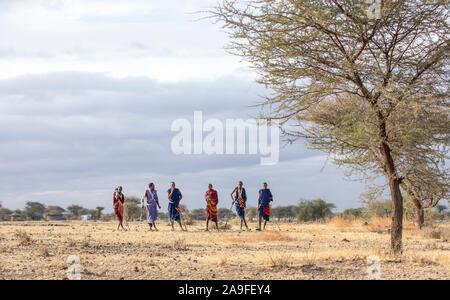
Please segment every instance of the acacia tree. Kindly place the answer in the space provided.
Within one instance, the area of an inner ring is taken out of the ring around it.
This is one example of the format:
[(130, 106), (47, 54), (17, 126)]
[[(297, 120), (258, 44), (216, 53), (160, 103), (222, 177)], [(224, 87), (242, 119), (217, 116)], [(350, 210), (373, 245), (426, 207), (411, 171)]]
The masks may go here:
[[(422, 228), (424, 221), (424, 209), (435, 207), (441, 200), (449, 197), (449, 178), (445, 163), (447, 157), (450, 129), (449, 108), (441, 103), (431, 103), (424, 101), (419, 103), (406, 101), (395, 110), (387, 121), (386, 126), (389, 133), (387, 139), (388, 144), (391, 145), (393, 160), (402, 179), (401, 184), (416, 207), (419, 227)], [(334, 148), (339, 147), (344, 155), (335, 159), (341, 163), (352, 164), (359, 167), (360, 172), (365, 173), (367, 179), (383, 173), (384, 160), (377, 150), (378, 143), (376, 126), (371, 123), (369, 116), (371, 111), (368, 105), (358, 106), (358, 99), (348, 97), (331, 102), (322, 103), (311, 108), (308, 113), (308, 120), (314, 124), (308, 131), (312, 145), (318, 149), (327, 149), (331, 146), (329, 142), (324, 143), (323, 140), (330, 136), (334, 136), (332, 144)], [(380, 186), (371, 186), (373, 194), (381, 194), (386, 185)], [(350, 158), (351, 153), (357, 154)], [(360, 150), (355, 152), (355, 148)]]
[(449, 178), (447, 170), (445, 171), (435, 168), (426, 168), (420, 163), (406, 175), (402, 186), (416, 207), (417, 215), (417, 222), (420, 230), (423, 228), (425, 220), (425, 209), (437, 207), (441, 199), (449, 199)]
[[(391, 250), (397, 254), (402, 250), (403, 202), (400, 186), (404, 180), (393, 157), (396, 145), (390, 144), (388, 124), (399, 107), (406, 103), (421, 103), (426, 100), (433, 102), (447, 103), (448, 73), (446, 67), (450, 50), (447, 2), (442, 0), (390, 0), (380, 1), (379, 13), (374, 17), (363, 0), (251, 0), (247, 1), (223, 0), (212, 13), (232, 38), (229, 50), (249, 61), (259, 75), (258, 81), (273, 90), (273, 94), (266, 98), (267, 119), (279, 118), (285, 126), (285, 134), (294, 138), (306, 138), (312, 147), (323, 150), (334, 156), (336, 163), (345, 164), (359, 171), (381, 171), (387, 180), (393, 203), (393, 219), (391, 229)], [(316, 135), (314, 130), (317, 126), (308, 114), (318, 106), (332, 108), (343, 99), (351, 99), (354, 106), (346, 108), (349, 117), (359, 113), (366, 123), (351, 124), (343, 139), (338, 127), (329, 127), (327, 136)], [(364, 141), (357, 135), (367, 132), (377, 133)], [(294, 130), (290, 130), (289, 124), (296, 125)], [(380, 164), (375, 156), (382, 159)]]

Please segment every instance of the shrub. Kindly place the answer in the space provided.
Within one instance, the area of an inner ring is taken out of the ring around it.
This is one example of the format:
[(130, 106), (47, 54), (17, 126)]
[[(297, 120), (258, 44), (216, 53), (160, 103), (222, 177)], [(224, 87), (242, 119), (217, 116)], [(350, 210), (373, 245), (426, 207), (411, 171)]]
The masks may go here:
[(177, 251), (187, 251), (188, 249), (185, 238), (178, 238), (173, 241), (172, 248)]
[(353, 221), (354, 220), (359, 219), (363, 217), (364, 209), (365, 208), (358, 208), (354, 209), (348, 209), (343, 212), (342, 217), (343, 218), (347, 220)]
[(445, 237), (448, 238), (448, 233), (444, 233), (442, 228), (436, 227), (427, 227), (422, 230), (422, 235), (427, 238), (432, 239), (441, 239), (441, 238), (445, 239)]
[(270, 252), (269, 254), (270, 264), (272, 268), (278, 268), (282, 269), (285, 268), (289, 268), (292, 264), (292, 254), (281, 252)]
[(324, 220), (328, 218), (333, 216), (332, 208), (333, 210), (335, 207), (335, 205), (331, 203), (328, 203), (321, 199), (318, 199), (309, 201), (302, 200), (299, 204), (295, 209), (296, 216), (299, 222), (308, 222), (313, 221)]
[(24, 231), (19, 230), (19, 231), (16, 232), (15, 235), (18, 241), (18, 245), (21, 246), (26, 246), (31, 244), (32, 242), (32, 240), (30, 236)]
[(45, 257), (49, 257), (50, 255), (49, 250), (45, 247), (40, 247), (39, 250), (39, 252), (38, 252), (40, 256)]

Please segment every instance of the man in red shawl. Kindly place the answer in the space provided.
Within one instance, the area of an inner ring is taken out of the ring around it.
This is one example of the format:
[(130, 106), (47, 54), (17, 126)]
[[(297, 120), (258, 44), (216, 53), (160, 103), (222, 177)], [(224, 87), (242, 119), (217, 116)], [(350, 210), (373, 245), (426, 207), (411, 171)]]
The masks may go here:
[(208, 188), (208, 189), (205, 194), (205, 199), (207, 203), (206, 214), (207, 219), (206, 224), (206, 231), (209, 231), (209, 221), (215, 222), (217, 230), (219, 231), (218, 220), (218, 213), (217, 206), (219, 201), (217, 191), (213, 189), (213, 185), (209, 183)]
[(123, 209), (123, 205), (125, 201), (125, 198), (122, 192), (123, 189), (120, 185), (115, 191), (113, 197), (113, 202), (114, 212), (119, 223), (117, 230), (119, 230), (121, 226), (123, 230), (126, 231), (126, 230), (123, 225), (123, 214), (124, 216)]

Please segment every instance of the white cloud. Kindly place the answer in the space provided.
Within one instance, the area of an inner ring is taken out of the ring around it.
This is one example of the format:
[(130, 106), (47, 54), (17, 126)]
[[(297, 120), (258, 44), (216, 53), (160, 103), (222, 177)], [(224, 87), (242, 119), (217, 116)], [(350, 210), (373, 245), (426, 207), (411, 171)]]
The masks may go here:
[(242, 72), (243, 65), (237, 58), (226, 53), (223, 47), (226, 42), (226, 36), (213, 24), (208, 20), (194, 21), (205, 15), (191, 14), (212, 4), (208, 1), (54, 1), (49, 5), (47, 1), (37, 2), (20, 1), (11, 7), (15, 8), (0, 13), (0, 78), (7, 78), (20, 75), (70, 71), (87, 72), (99, 72), (119, 77), (134, 76), (146, 76), (160, 81), (211, 80), (226, 75), (238, 73), (254, 76), (247, 71)]
[(215, 3), (210, 0), (66, 0), (1, 0), (0, 5), (0, 187), (3, 204), (12, 208), (22, 208), (27, 200), (65, 206), (75, 203), (90, 207), (105, 206), (110, 212), (111, 192), (116, 185), (123, 184), (128, 195), (140, 195), (148, 181), (155, 181), (162, 193), (169, 181), (176, 180), (183, 189), (189, 207), (200, 207), (203, 203), (202, 196), (207, 182), (213, 182), (219, 190), (224, 201), (237, 180), (244, 180), (253, 198), (262, 181), (269, 181), (279, 204), (294, 204), (302, 197), (310, 198), (321, 196), (344, 207), (353, 206), (361, 188), (359, 184), (345, 183), (341, 180), (342, 172), (332, 167), (320, 174), (323, 158), (299, 145), (281, 151), (281, 163), (274, 167), (259, 167), (259, 156), (175, 156), (170, 152), (171, 122), (177, 118), (192, 118), (194, 110), (202, 110), (206, 118), (246, 118), (255, 116), (259, 111), (249, 107), (261, 101), (259, 97), (265, 90), (254, 83), (254, 75), (244, 63), (224, 50), (227, 38), (217, 25), (207, 20), (193, 21), (202, 16), (191, 12), (205, 10)]

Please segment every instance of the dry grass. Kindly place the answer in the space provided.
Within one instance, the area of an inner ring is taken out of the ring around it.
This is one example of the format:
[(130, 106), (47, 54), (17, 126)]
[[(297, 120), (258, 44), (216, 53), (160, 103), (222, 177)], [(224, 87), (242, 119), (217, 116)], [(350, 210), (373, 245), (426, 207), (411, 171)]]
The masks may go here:
[(441, 234), (442, 234), (440, 229), (438, 228), (433, 228), (427, 227), (422, 230), (422, 234), (425, 238), (434, 239), (441, 239)]
[(326, 224), (330, 226), (333, 226), (339, 228), (343, 228), (350, 227), (352, 226), (352, 222), (343, 218), (334, 218), (329, 220), (328, 220)]
[(219, 228), (222, 230), (230, 230), (232, 229), (232, 225), (228, 222), (229, 223), (225, 222), (219, 222)]
[(387, 218), (380, 218), (376, 217), (378, 218), (372, 218), (369, 222), (368, 220), (368, 225), (367, 227), (370, 232), (382, 233), (388, 231), (389, 227), (390, 228), (392, 221), (391, 219)]
[(223, 257), (219, 260), (218, 265), (221, 266), (226, 266), (228, 264), (228, 260), (227, 257)]
[(294, 241), (295, 239), (284, 233), (279, 231), (266, 231), (268, 232), (255, 233), (251, 235), (247, 235), (239, 237), (232, 237), (226, 238), (226, 242), (227, 241), (234, 243), (259, 243), (263, 242), (266, 243), (283, 242), (287, 242)]
[[(326, 224), (307, 224), (281, 223), (281, 233), (274, 224), (270, 224), (266, 232), (240, 232), (234, 224), (239, 224), (238, 220), (232, 220), (234, 230), (205, 233), (202, 222), (190, 227), (188, 232), (173, 231), (161, 221), (158, 232), (149, 232), (147, 227), (139, 223), (129, 223), (130, 231), (124, 232), (115, 230), (117, 224), (106, 222), (87, 223), (77, 222), (62, 222), (50, 228), (46, 222), (3, 223), (0, 227), (2, 257), (0, 261), (5, 268), (0, 277), (7, 279), (65, 279), (68, 266), (67, 260), (70, 255), (77, 255), (81, 260), (82, 279), (176, 279), (189, 280), (218, 279), (225, 280), (248, 279), (262, 280), (269, 277), (273, 279), (366, 279), (367, 257), (375, 255), (381, 258), (383, 279), (435, 279), (450, 278), (450, 243), (444, 238), (450, 228), (450, 224), (434, 224), (440, 230), (440, 239), (426, 238), (422, 232), (408, 229), (404, 231), (404, 254), (400, 257), (392, 257), (389, 253), (390, 236), (388, 232), (371, 232), (368, 227), (354, 221), (349, 224), (340, 220)], [(375, 221), (373, 226), (385, 227), (390, 221)], [(251, 222), (250, 228), (256, 228), (256, 222)], [(20, 241), (27, 247), (17, 247)]]
[(16, 239), (17, 239), (19, 247), (20, 246), (27, 246), (31, 245), (33, 241), (32, 240), (31, 236), (26, 232), (22, 230), (17, 230), (15, 234)]
[(189, 250), (188, 245), (187, 247), (186, 239), (184, 238), (177, 238), (173, 241), (172, 246), (172, 248), (177, 251), (185, 251)]
[(292, 253), (284, 252), (269, 252), (269, 255), (270, 267), (280, 269), (288, 268), (292, 266), (292, 261), (293, 261), (292, 257)]
[(44, 246), (43, 246), (39, 248), (38, 254), (43, 257), (49, 257), (50, 255), (48, 248)]
[(81, 248), (87, 249), (91, 248), (91, 246), (90, 242), (86, 237), (81, 243)]
[(77, 244), (73, 239), (69, 238), (66, 239), (66, 244), (68, 247), (72, 247), (72, 248), (77, 246)]
[(429, 239), (442, 240), (446, 242), (450, 241), (450, 229), (445, 227), (437, 226), (430, 226), (423, 228), (420, 232), (421, 235), (425, 238)]

